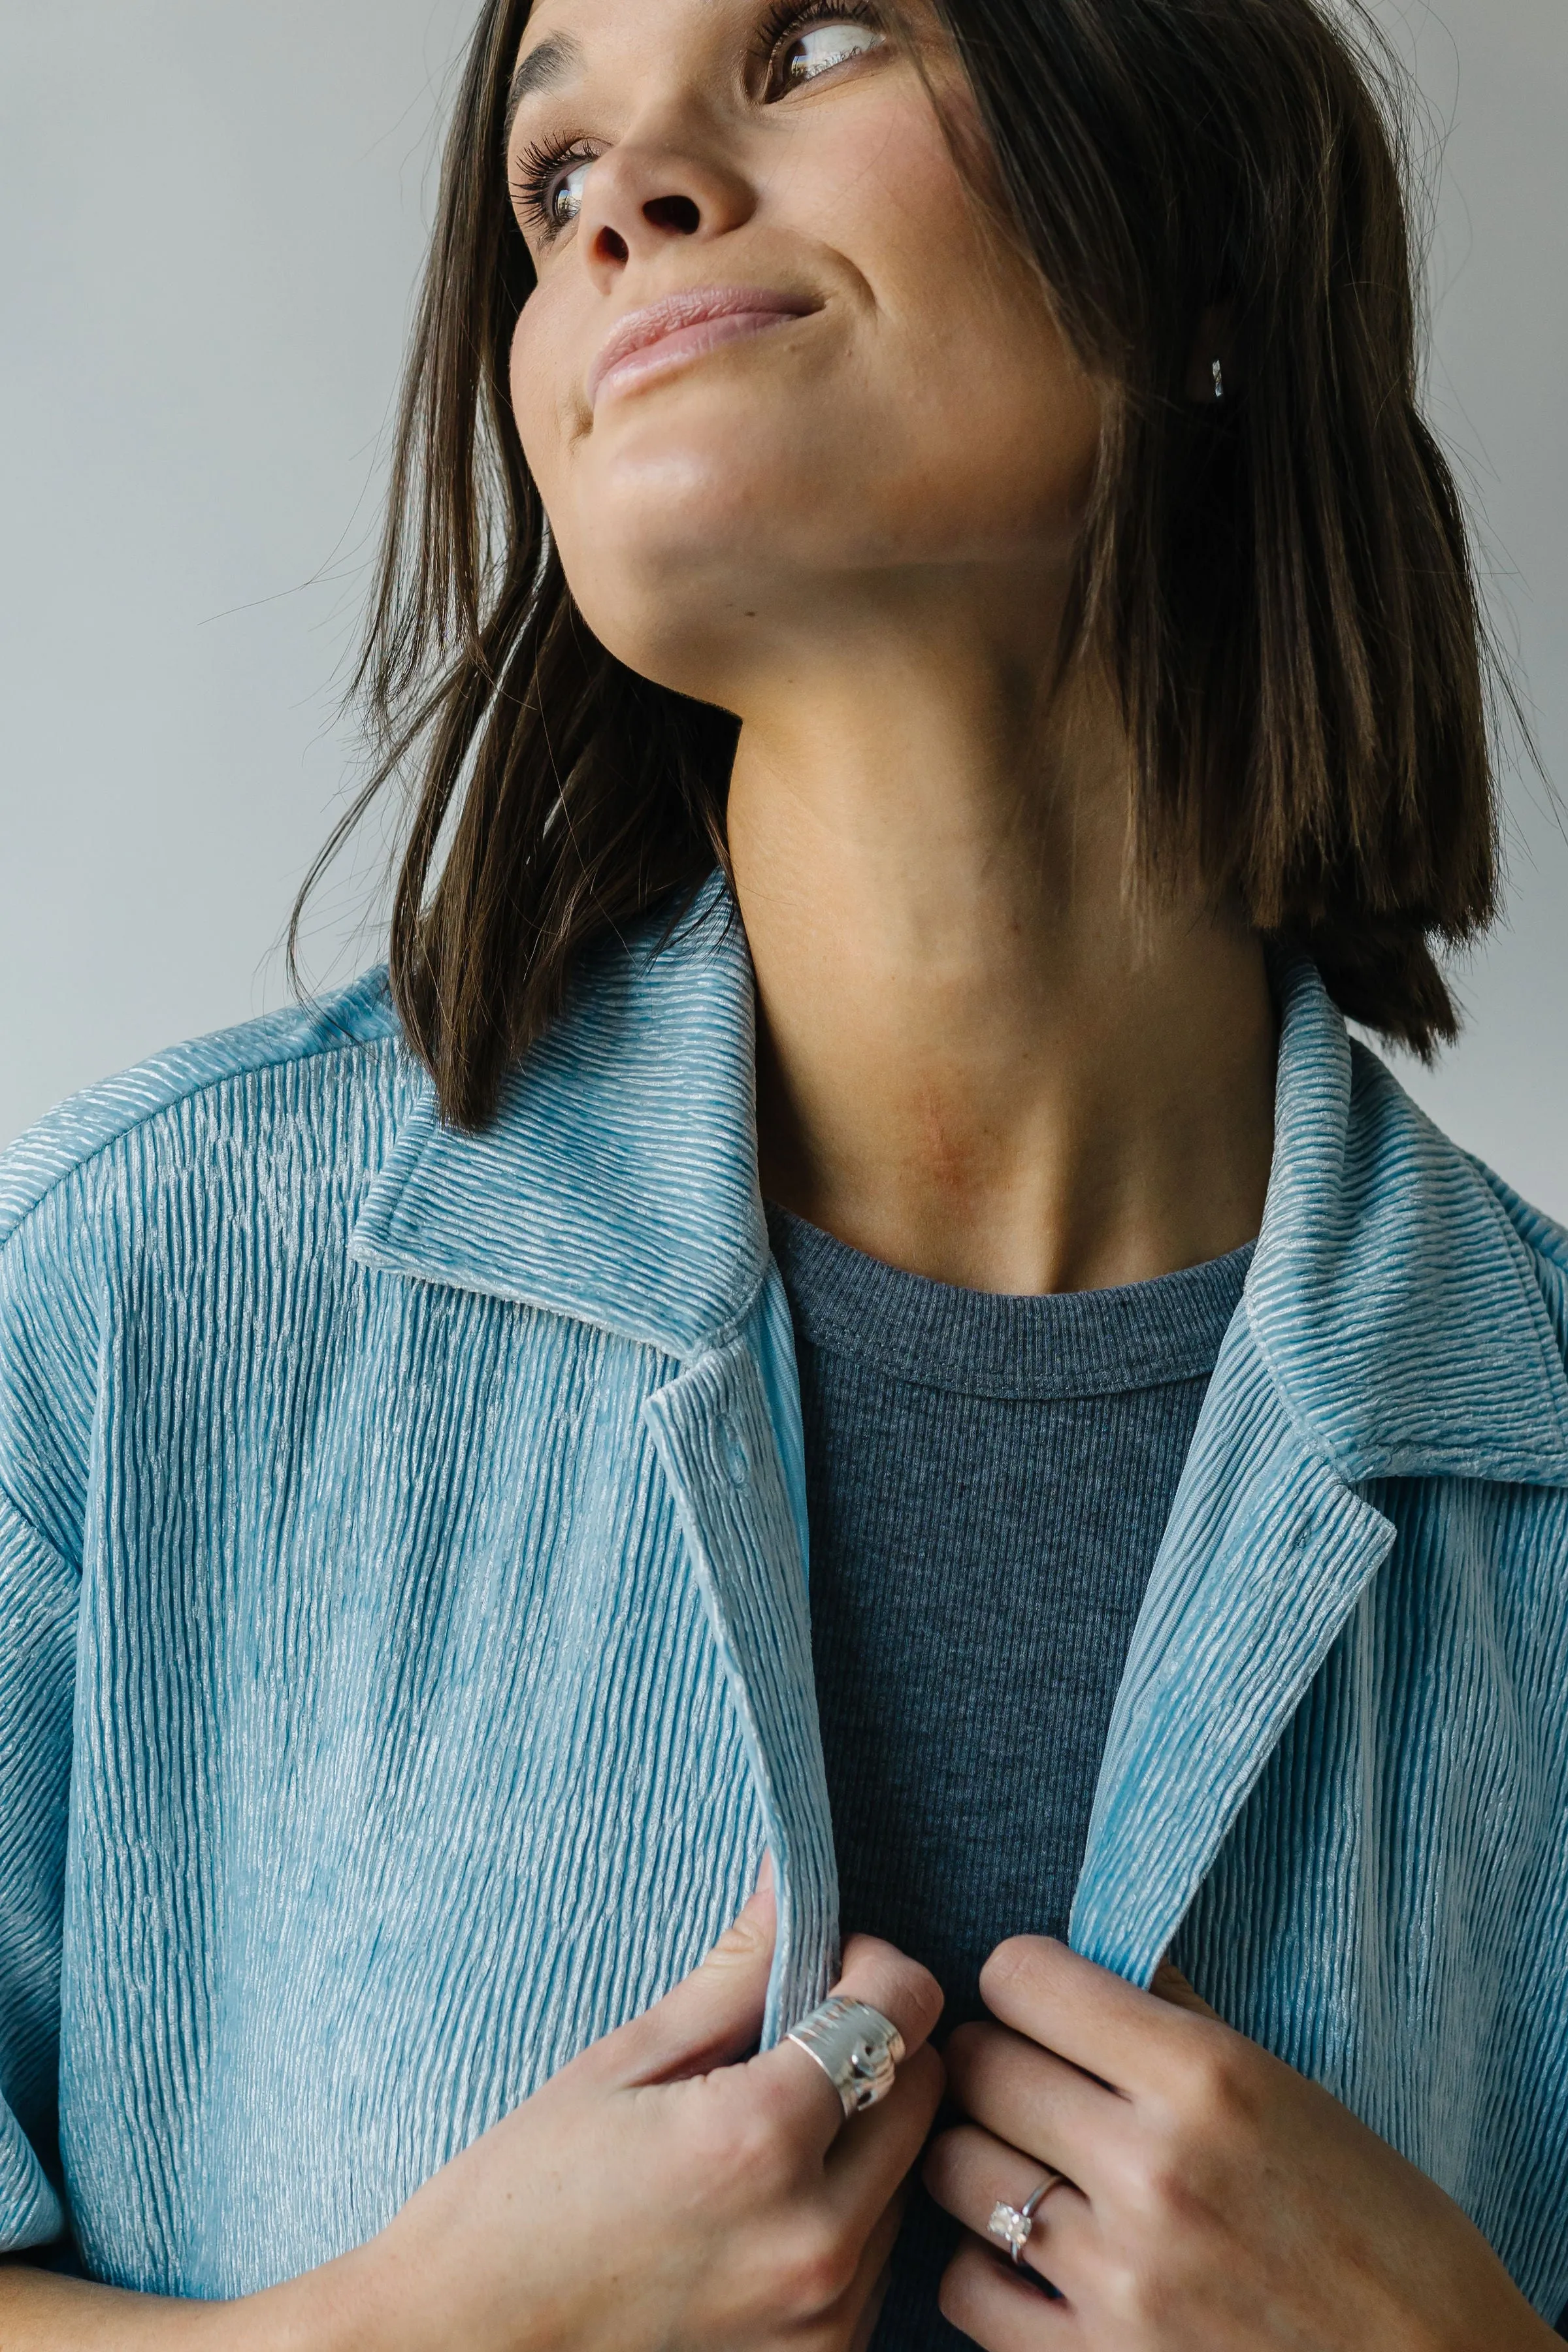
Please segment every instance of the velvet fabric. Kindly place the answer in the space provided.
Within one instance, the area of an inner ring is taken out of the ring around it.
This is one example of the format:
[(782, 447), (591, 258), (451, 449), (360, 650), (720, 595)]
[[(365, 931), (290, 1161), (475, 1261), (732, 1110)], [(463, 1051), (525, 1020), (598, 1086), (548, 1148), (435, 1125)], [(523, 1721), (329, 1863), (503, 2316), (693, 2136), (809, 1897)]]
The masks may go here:
[[(836, 1965), (837, 1877), (813, 1685), (799, 1382), (756, 1184), (751, 974), (739, 924), (717, 883), (671, 940), (659, 924), (598, 954), (482, 1136), (444, 1130), (375, 974), (336, 1000), (182, 1049), (64, 1107), (0, 1163), (0, 2248), (39, 2247), (68, 2229), (92, 2275), (170, 2294), (229, 2296), (301, 2271), (378, 2230), (415, 2186), (590, 2040), (655, 1999), (701, 1957), (773, 1850), (781, 1925), (763, 2037), (771, 2041), (822, 1994)], [(1261, 1237), (1200, 1417), (1114, 1706), (1071, 1922), (1079, 1949), (1142, 1982), (1167, 1948), (1226, 2016), (1327, 2085), (1454, 2194), (1544, 2313), (1568, 2299), (1568, 1239), (1442, 1137), (1344, 1025), (1309, 964), (1283, 969), (1276, 1158)]]

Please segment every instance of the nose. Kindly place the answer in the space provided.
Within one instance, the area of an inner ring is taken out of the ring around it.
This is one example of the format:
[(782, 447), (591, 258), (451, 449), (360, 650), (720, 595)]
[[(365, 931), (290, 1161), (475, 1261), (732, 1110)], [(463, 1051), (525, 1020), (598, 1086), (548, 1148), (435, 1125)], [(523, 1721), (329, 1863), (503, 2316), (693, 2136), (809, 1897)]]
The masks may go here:
[(625, 138), (602, 156), (584, 178), (578, 239), (590, 270), (604, 289), (608, 291), (633, 261), (654, 259), (666, 246), (681, 239), (698, 240), (719, 236), (742, 225), (755, 210), (755, 194), (744, 177), (721, 162), (677, 144), (647, 138)]

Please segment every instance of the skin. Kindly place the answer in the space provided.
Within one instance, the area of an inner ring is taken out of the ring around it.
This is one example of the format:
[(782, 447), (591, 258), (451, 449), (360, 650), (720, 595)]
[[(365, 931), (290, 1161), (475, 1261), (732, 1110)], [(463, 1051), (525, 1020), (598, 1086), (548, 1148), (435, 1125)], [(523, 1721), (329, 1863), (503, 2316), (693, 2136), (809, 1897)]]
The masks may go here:
[[(945, 2053), (952, 2095), (973, 2119), (933, 2143), (923, 2173), (933, 2196), (973, 2231), (942, 2281), (941, 2305), (951, 2321), (994, 2352), (1102, 2347), (1126, 2352), (1426, 2352), (1552, 2346), (1559, 2340), (1507, 2280), (1488, 2243), (1440, 2190), (1322, 2090), (1225, 2026), (1172, 1968), (1161, 1970), (1152, 1994), (1135, 1990), (1047, 1938), (1018, 1937), (997, 1948), (982, 1976), (983, 1995), (998, 2021), (959, 2029)], [(980, 2235), (998, 2199), (1020, 2207), (1048, 2168), (1067, 2176), (1038, 2209), (1021, 2276)], [(1044, 2301), (1035, 2276), (1048, 2278), (1064, 2299)]]
[[(1217, 1255), (1257, 1233), (1272, 1152), (1273, 1022), (1260, 948), (1230, 909), (1178, 891), (1139, 902), (1124, 889), (1129, 765), (1107, 696), (1088, 667), (1053, 696), (1060, 620), (1097, 454), (1101, 399), (1059, 337), (1046, 293), (955, 164), (977, 134), (931, 26), (918, 55), (873, 40), (802, 87), (775, 87), (756, 54), (756, 0), (542, 0), (521, 54), (568, 35), (571, 57), (520, 105), (510, 156), (540, 278), (517, 329), (512, 388), (519, 431), (587, 624), (635, 669), (741, 717), (728, 829), (759, 992), (759, 1154), (768, 1194), (890, 1264), (986, 1290), (1042, 1291), (1146, 1278)], [(247, 2352), (850, 2352), (867, 2343), (906, 2184), (935, 2114), (942, 2070), (926, 2042), (941, 1994), (916, 1962), (863, 1937), (847, 1947), (844, 1987), (895, 2019), (911, 2050), (888, 2102), (847, 2126), (813, 2060), (790, 2044), (754, 2060), (773, 1929), (766, 1886), (705, 1965), (655, 2010), (587, 2052), (424, 2187), (377, 2240), (303, 2279), (231, 2305), (172, 2304), (13, 2270), (0, 2274), (0, 2341), (11, 2348), (226, 2346)], [(948, 2065), (968, 2122), (934, 2143), (926, 2178), (973, 2232), (1052, 2163), (1077, 2185), (1054, 2190), (1032, 2246), (1066, 2294), (1050, 2304), (973, 2237), (942, 2286), (948, 2315), (994, 2352), (1070, 2343), (1098, 2352), (1525, 2352), (1554, 2342), (1455, 2206), (1331, 2099), (1221, 2025), (1177, 1982), (1141, 1994), (1048, 1943), (1004, 1944), (982, 1980), (995, 2022), (954, 2036)], [(619, 320), (660, 296), (712, 284), (775, 288), (805, 313), (589, 398), (593, 363)], [(526, 148), (581, 148), (580, 211), (550, 236), (521, 184)]]

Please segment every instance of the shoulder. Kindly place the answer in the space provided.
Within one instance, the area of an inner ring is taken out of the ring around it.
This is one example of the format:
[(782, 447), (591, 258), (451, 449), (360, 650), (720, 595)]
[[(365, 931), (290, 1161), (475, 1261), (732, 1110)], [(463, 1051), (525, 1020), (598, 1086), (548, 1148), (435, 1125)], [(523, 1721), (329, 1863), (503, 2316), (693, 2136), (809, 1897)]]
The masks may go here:
[(353, 1209), (423, 1079), (403, 1041), (383, 972), (374, 972), (336, 995), (182, 1045), (66, 1102), (0, 1157), (0, 1504), (66, 1559), (79, 1549), (106, 1342), (157, 1350), (185, 1378), (212, 1337), (249, 1318), (274, 1324), (284, 1298), (310, 1286), (317, 1268), (341, 1256)]
[(138, 1189), (221, 1148), (264, 1150), (282, 1129), (308, 1148), (316, 1129), (324, 1144), (341, 1118), (344, 1097), (374, 1087), (379, 1071), (407, 1074), (408, 1062), (384, 971), (378, 970), (330, 996), (181, 1045), (64, 1102), (0, 1155), (0, 1263), (9, 1257), (59, 1198), (102, 1183), (131, 1202)]

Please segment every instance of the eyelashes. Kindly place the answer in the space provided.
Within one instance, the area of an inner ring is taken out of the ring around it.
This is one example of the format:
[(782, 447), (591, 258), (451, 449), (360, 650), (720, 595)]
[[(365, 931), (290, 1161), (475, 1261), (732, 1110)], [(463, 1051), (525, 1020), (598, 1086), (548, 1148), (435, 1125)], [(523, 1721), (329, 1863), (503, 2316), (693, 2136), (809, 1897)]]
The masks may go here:
[[(580, 192), (573, 204), (569, 185), (572, 177), (596, 160), (602, 150), (583, 137), (562, 142), (526, 142), (515, 157), (510, 177), (510, 192), (519, 224), (548, 245), (568, 226), (580, 206)], [(883, 15), (871, 0), (772, 0), (755, 36), (755, 56), (764, 73), (764, 95), (770, 102), (816, 78), (810, 68), (779, 81), (776, 71), (781, 54), (812, 29), (837, 24), (858, 25), (879, 36), (883, 28)], [(563, 211), (563, 197), (572, 208)]]
[(882, 28), (881, 14), (870, 0), (826, 0), (826, 5), (820, 5), (818, 0), (773, 0), (759, 31), (759, 49), (771, 68), (779, 52), (809, 27), (837, 23), (860, 26), (879, 34)]
[(515, 161), (510, 182), (511, 196), (520, 222), (549, 240), (568, 225), (568, 218), (558, 218), (556, 208), (565, 182), (575, 169), (595, 161), (599, 151), (579, 141), (562, 146), (526, 142)]

